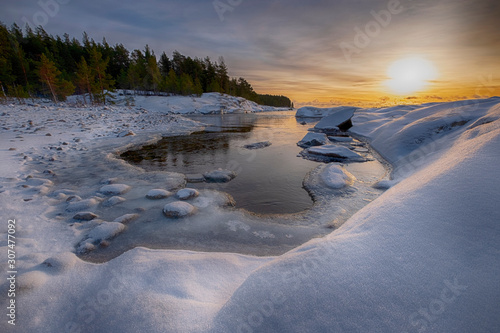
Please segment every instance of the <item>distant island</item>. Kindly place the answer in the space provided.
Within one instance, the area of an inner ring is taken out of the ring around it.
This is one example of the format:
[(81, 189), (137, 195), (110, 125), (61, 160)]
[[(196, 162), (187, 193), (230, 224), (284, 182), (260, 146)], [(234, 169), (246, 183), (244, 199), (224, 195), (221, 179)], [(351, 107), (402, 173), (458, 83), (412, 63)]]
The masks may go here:
[(258, 94), (245, 78), (229, 78), (228, 70), (223, 57), (213, 62), (209, 57), (201, 58), (186, 56), (174, 50), (171, 59), (163, 51), (158, 60), (154, 52), (147, 44), (144, 49), (129, 51), (121, 43), (111, 47), (104, 37), (102, 43), (97, 43), (84, 32), (82, 42), (65, 34), (61, 37), (49, 35), (40, 25), (34, 30), (27, 24), (24, 32), (16, 23), (9, 29), (0, 21), (0, 98), (34, 98), (47, 97), (56, 102), (65, 100), (68, 95), (77, 94), (88, 97), (85, 103), (99, 104), (104, 103), (108, 91), (116, 89), (126, 89), (133, 90), (135, 94), (150, 95), (199, 95), (209, 92), (217, 92), (245, 98), (259, 104), (278, 107), (294, 107), (289, 97), (278, 95)]

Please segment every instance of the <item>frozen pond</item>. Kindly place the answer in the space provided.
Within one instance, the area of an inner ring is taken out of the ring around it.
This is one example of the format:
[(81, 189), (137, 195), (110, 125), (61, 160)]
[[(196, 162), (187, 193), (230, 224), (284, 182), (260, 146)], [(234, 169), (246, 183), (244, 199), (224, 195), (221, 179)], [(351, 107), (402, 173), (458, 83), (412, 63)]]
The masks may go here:
[[(200, 174), (219, 168), (231, 170), (237, 172), (237, 177), (228, 183), (188, 183), (188, 187), (200, 189), (215, 189), (229, 193), (235, 199), (236, 207), (263, 214), (279, 214), (300, 212), (313, 206), (309, 195), (303, 188), (302, 183), (306, 174), (319, 164), (297, 156), (302, 149), (296, 145), (315, 123), (301, 125), (294, 116), (295, 111), (263, 113), (191, 116), (191, 118), (210, 125), (204, 131), (189, 135), (165, 138), (156, 144), (147, 146), (122, 154), (122, 158), (147, 170), (168, 171), (188, 174)], [(243, 147), (249, 144), (268, 141), (273, 145), (263, 148), (250, 150)]]

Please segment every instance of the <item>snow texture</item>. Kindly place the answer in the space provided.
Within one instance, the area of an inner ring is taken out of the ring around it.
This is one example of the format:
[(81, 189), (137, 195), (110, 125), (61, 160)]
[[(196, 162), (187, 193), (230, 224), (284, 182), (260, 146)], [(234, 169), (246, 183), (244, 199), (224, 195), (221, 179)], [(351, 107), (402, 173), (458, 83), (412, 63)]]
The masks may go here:
[(324, 168), (321, 174), (321, 178), (326, 187), (334, 189), (340, 189), (346, 186), (354, 184), (355, 177), (341, 166), (334, 164), (330, 164)]
[(315, 125), (314, 129), (318, 131), (327, 131), (338, 130), (338, 127), (347, 122), (352, 118), (356, 109), (344, 109), (329, 115), (323, 118)]

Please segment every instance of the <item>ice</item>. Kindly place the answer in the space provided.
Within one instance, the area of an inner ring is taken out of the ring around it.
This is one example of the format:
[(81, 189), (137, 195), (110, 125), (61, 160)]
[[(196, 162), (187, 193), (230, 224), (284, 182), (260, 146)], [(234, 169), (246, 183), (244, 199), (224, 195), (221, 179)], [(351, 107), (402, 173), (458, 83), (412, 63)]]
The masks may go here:
[(321, 178), (324, 184), (329, 188), (335, 189), (339, 189), (353, 184), (355, 177), (341, 166), (335, 164), (327, 165), (321, 173)]
[(130, 190), (130, 186), (123, 184), (113, 184), (111, 185), (106, 185), (100, 188), (100, 192), (106, 195), (120, 195), (125, 193), (129, 191)]
[(249, 149), (261, 149), (269, 146), (273, 144), (272, 143), (268, 141), (263, 141), (265, 142), (259, 142), (245, 145), (244, 148)]
[(324, 145), (329, 143), (329, 141), (325, 133), (307, 133), (302, 140), (297, 143), (297, 145), (303, 148), (307, 148), (307, 147)]
[(186, 202), (178, 201), (164, 205), (163, 212), (167, 217), (180, 218), (192, 215), (196, 213), (197, 211), (196, 207)]
[(333, 161), (356, 162), (363, 162), (367, 159), (346, 147), (342, 146), (333, 145), (329, 144), (331, 145), (326, 145), (317, 147), (313, 147), (305, 149), (301, 154), (304, 157), (309, 159), (325, 161), (333, 160)]
[(126, 199), (122, 197), (118, 196), (115, 196), (111, 197), (102, 203), (103, 206), (105, 207), (109, 207), (114, 206), (121, 203), (126, 201)]
[(222, 183), (228, 182), (235, 178), (237, 174), (233, 171), (219, 168), (219, 169), (204, 173), (203, 175), (205, 179), (207, 182)]
[(189, 188), (185, 188), (180, 190), (176, 193), (176, 197), (181, 200), (187, 200), (198, 197), (199, 196), (199, 192), (195, 189)]
[(172, 195), (172, 193), (168, 191), (161, 189), (152, 189), (146, 194), (146, 198), (154, 200), (163, 199), (168, 197)]
[(113, 222), (118, 222), (124, 224), (126, 224), (139, 218), (139, 214), (131, 213), (133, 214), (126, 214), (114, 219)]

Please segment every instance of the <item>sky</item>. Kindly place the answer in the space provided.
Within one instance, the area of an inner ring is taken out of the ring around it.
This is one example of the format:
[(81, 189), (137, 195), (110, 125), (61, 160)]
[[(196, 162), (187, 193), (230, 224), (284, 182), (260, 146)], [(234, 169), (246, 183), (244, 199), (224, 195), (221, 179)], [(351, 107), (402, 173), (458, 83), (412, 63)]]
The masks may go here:
[(84, 30), (95, 41), (101, 41), (104, 36), (110, 45), (120, 43), (130, 50), (143, 49), (147, 43), (159, 56), (164, 50), (169, 56), (175, 50), (192, 57), (210, 56), (214, 61), (223, 55), (231, 77), (245, 77), (258, 93), (281, 94), (290, 97), (296, 106), (311, 105), (321, 106), (342, 105), (375, 106), (443, 101), (500, 95), (500, 1), (496, 0), (217, 0), (152, 0), (148, 1), (106, 0), (0, 0), (0, 21), (9, 26), (15, 23), (22, 27), (27, 23), (34, 27), (40, 25), (50, 34), (63, 36), (64, 32), (80, 40)]

